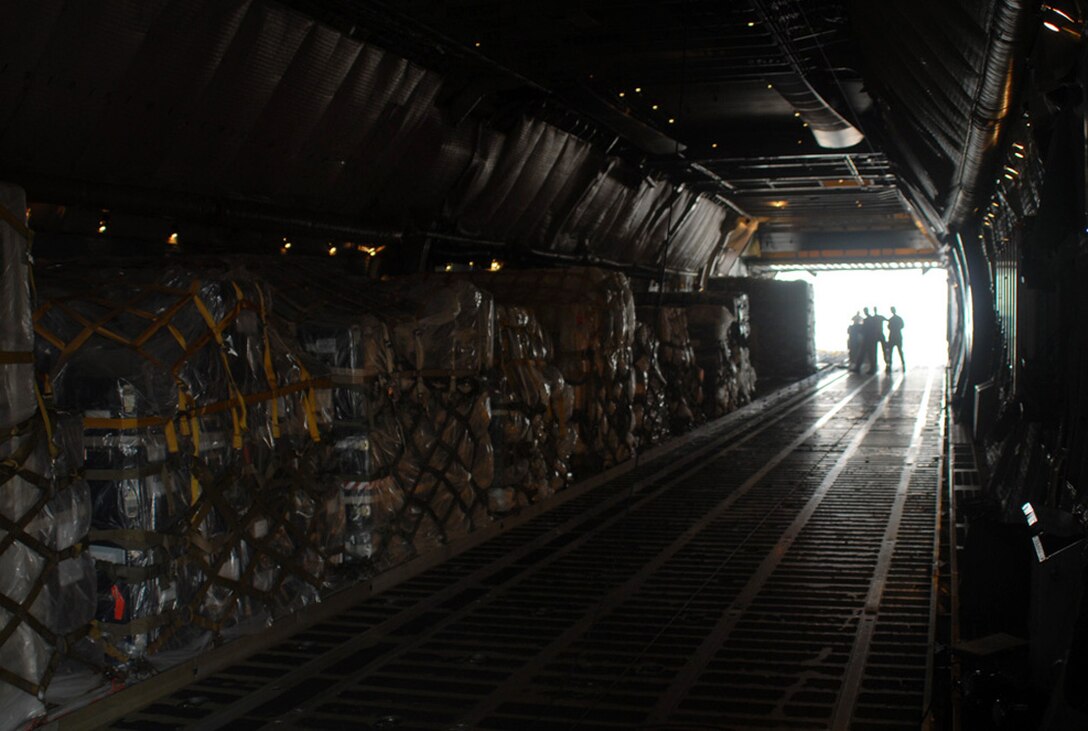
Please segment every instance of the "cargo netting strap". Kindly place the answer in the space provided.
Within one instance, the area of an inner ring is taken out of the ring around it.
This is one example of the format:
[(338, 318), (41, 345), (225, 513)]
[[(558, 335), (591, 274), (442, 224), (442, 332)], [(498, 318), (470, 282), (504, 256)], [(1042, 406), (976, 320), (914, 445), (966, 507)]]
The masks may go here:
[[(621, 349), (606, 351), (594, 348), (560, 353), (560, 359), (577, 359), (579, 370), (573, 371), (569, 366), (562, 371), (568, 385), (574, 387), (576, 393), (574, 419), (578, 423), (582, 445), (590, 451), (581, 459), (591, 471), (609, 467), (631, 458), (633, 454), (631, 446), (632, 427), (630, 411), (632, 394), (625, 393), (623, 383), (630, 373), (630, 364), (626, 363)], [(620, 364), (615, 370), (608, 361), (614, 357)], [(620, 392), (620, 398), (613, 398), (615, 390)]]
[[(273, 435), (279, 437), (278, 398), (298, 393), (311, 437), (315, 442), (320, 439), (316, 423), (316, 397), (314, 391), (324, 383), (312, 378), (300, 363), (300, 382), (281, 385), (273, 363), (269, 335), (268, 310), (262, 288), (257, 286), (257, 302), (251, 301), (236, 280), (229, 281), (236, 299), (233, 306), (218, 320), (201, 296), (202, 280), (194, 279), (187, 289), (151, 284), (140, 285), (126, 301), (117, 302), (90, 292), (55, 298), (43, 304), (34, 314), (34, 328), (38, 336), (58, 350), (58, 356), (53, 368), (59, 368), (93, 337), (98, 336), (129, 349), (153, 365), (171, 374), (178, 389), (180, 427), (186, 434), (193, 417), (224, 411), (230, 414), (233, 430), (232, 444), (237, 450), (243, 446), (242, 434), (247, 430), (247, 407), (260, 402), (271, 402)], [(230, 362), (231, 353), (223, 335), (246, 309), (256, 312), (263, 326), (263, 373), (269, 388), (259, 393), (246, 395), (235, 380)], [(227, 382), (229, 398), (225, 401), (197, 406), (180, 375), (183, 366), (213, 341), (216, 346)], [(96, 419), (86, 428), (128, 429), (146, 426), (163, 426), (171, 451), (178, 451), (173, 418), (141, 418)], [(67, 341), (49, 330), (43, 322), (47, 314), (55, 309), (82, 329)], [(197, 337), (188, 339), (174, 321), (191, 304), (204, 322), (205, 328)], [(179, 355), (168, 363), (147, 349), (148, 343), (161, 332), (167, 332), (176, 344)], [(145, 321), (147, 325), (135, 336), (126, 335), (118, 325), (121, 317)], [(84, 315), (73, 304), (85, 301), (102, 308), (105, 313), (95, 318)], [(171, 304), (157, 312), (146, 306), (154, 295), (172, 299)]]
[(44, 559), (42, 569), (21, 601), (0, 593), (0, 608), (11, 616), (0, 630), (0, 646), (4, 645), (23, 624), (43, 639), (51, 649), (50, 658), (42, 676), (36, 680), (24, 678), (8, 669), (0, 667), (0, 681), (5, 682), (29, 694), (37, 696), (47, 688), (66, 648), (87, 634), (87, 627), (65, 635), (56, 633), (34, 615), (31, 609), (44, 588), (46, 580), (61, 561), (77, 556), (83, 549), (83, 544), (76, 544), (63, 550), (55, 550), (27, 532), (28, 526), (39, 517), (57, 490), (68, 489), (73, 475), (51, 478), (27, 468), (27, 460), (51, 438), (51, 421), (47, 412), (40, 410), (27, 420), (0, 433), (0, 445), (20, 438), (23, 442), (0, 462), (0, 492), (15, 478), (35, 487), (40, 492), (35, 502), (17, 519), (12, 519), (0, 512), (0, 556), (18, 543)]
[(670, 432), (668, 422), (666, 388), (665, 378), (660, 368), (659, 351), (660, 344), (655, 329), (642, 320), (636, 324), (636, 333), (633, 358), (636, 380), (636, 392), (633, 400), (640, 413), (635, 424), (635, 431), (640, 443), (647, 445), (657, 443), (668, 437)]
[(8, 365), (33, 364), (35, 360), (33, 352), (27, 351), (6, 351), (0, 350), (0, 365)]
[[(399, 503), (389, 521), (377, 529), (382, 538), (375, 561), (381, 563), (395, 544), (414, 556), (423, 538), (419, 535), (425, 526), (437, 532), (438, 543), (445, 543), (455, 536), (453, 521), (462, 521), (467, 531), (486, 515), (486, 487), (479, 484), (475, 471), (480, 451), (490, 448), (489, 424), (481, 424), (478, 431), (473, 428), (472, 413), (484, 395), (481, 378), (459, 378), (446, 372), (456, 385), (451, 391), (445, 379), (427, 383), (421, 377), (409, 396), (398, 401), (397, 415), (404, 438), (400, 453), (393, 463), (392, 476)], [(434, 441), (429, 447), (421, 447), (417, 435), (427, 432), (427, 426), (433, 429)], [(454, 467), (465, 482), (462, 489), (452, 481)], [(462, 448), (471, 455), (467, 461), (461, 456)]]
[[(330, 498), (327, 488), (323, 490), (316, 476), (316, 466), (296, 468), (279, 459), (272, 460), (264, 471), (238, 464), (217, 476), (201, 459), (193, 461), (193, 471), (202, 488), (191, 515), (186, 562), (201, 573), (201, 580), (190, 602), (188, 615), (194, 625), (218, 633), (237, 616), (240, 602), (245, 599), (255, 600), (270, 610), (275, 610), (275, 596), (289, 579), (297, 579), (317, 589), (322, 587), (330, 558), (342, 550), (339, 546), (318, 545), (313, 537), (325, 534), (319, 524), (325, 502)], [(301, 494), (313, 501), (315, 509), (308, 525), (303, 528), (292, 517), (294, 512), (291, 499)], [(204, 607), (205, 599), (214, 588), (225, 589), (230, 595), (218, 617), (210, 617)], [(246, 564), (236, 579), (223, 575), (225, 564), (243, 551), (243, 542), (251, 551)], [(264, 561), (276, 567), (276, 577), (267, 589), (257, 588), (255, 576)], [(312, 549), (320, 558), (320, 568), (315, 574), (302, 563), (301, 553)], [(210, 517), (224, 524), (223, 531), (209, 536), (200, 528)], [(231, 494), (242, 496), (241, 503), (231, 500)]]

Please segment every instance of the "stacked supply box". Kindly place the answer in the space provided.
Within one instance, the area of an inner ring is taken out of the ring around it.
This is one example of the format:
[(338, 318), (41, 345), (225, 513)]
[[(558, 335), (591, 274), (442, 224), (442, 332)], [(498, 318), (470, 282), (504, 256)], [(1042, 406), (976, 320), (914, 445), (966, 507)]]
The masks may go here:
[(718, 417), (749, 402), (753, 394), (755, 385), (755, 374), (749, 363), (737, 319), (727, 307), (718, 304), (691, 305), (687, 310), (690, 330), (697, 360), (704, 371), (708, 397), (705, 405), (708, 418)]
[(633, 352), (633, 365), (636, 377), (636, 388), (633, 405), (634, 432), (640, 446), (650, 446), (665, 440), (670, 434), (668, 416), (669, 408), (666, 395), (667, 382), (661, 370), (659, 355), (660, 344), (653, 325), (639, 320), (636, 324)]
[(289, 271), (266, 263), (247, 261), (272, 280), (286, 303), (282, 316), (296, 324), (334, 319), (335, 323), (371, 318), (385, 329), (392, 354), (392, 368), (371, 405), (375, 418), (368, 422), (368, 432), (354, 434), (359, 447), (364, 435), (369, 446), (369, 480), (358, 480), (357, 500), (349, 495), (348, 514), (357, 516), (357, 554), (370, 551), (365, 564), (376, 570), (389, 568), (432, 550), (486, 523), (494, 471), (489, 387), (484, 375), (494, 367), (494, 309), (491, 297), (463, 281), (437, 287), (408, 279), (380, 283), (353, 276), (329, 261), (298, 261)]
[(317, 386), (296, 348), (275, 327), (271, 291), (263, 280), (238, 269), (214, 268), (169, 272), (163, 282), (173, 292), (189, 292), (172, 315), (180, 330), (193, 333), (187, 342), (203, 345), (195, 357), (187, 356), (174, 366), (186, 388), (179, 404), (180, 425), (192, 463), (191, 508), (186, 559), (193, 623), (217, 636), (258, 629), (271, 617), (293, 611), (317, 600), (331, 566), (338, 564), (342, 551), (343, 504), (335, 486), (321, 479), (319, 422), (331, 418), (318, 412)]
[(670, 432), (676, 434), (684, 433), (703, 421), (703, 373), (696, 360), (688, 330), (688, 321), (685, 309), (680, 307), (643, 305), (637, 308), (637, 318), (652, 328), (659, 342), (658, 353), (659, 367), (665, 381), (665, 399), (668, 409), (668, 421)]
[(753, 278), (726, 277), (709, 279), (707, 287), (708, 294), (727, 296), (746, 295), (751, 308), (751, 333), (748, 341), (753, 365), (761, 378), (785, 380), (797, 379), (815, 373), (816, 361), (813, 288), (808, 282)]
[(540, 501), (565, 486), (570, 478), (570, 460), (576, 436), (571, 420), (573, 409), (573, 391), (557, 368), (550, 364), (550, 347), (535, 315), (527, 308), (500, 304), (496, 309), (496, 374), (492, 381), (492, 440), (495, 452), (495, 482), (490, 491), (489, 508), (493, 514), (503, 514), (523, 505)]
[(749, 318), (749, 301), (746, 294), (715, 291), (698, 292), (678, 292), (647, 296), (648, 300), (662, 301), (666, 306), (680, 307), (685, 311), (689, 335), (697, 366), (702, 370), (704, 392), (703, 411), (706, 418), (717, 418), (749, 402), (754, 396), (756, 385), (756, 371), (749, 355), (748, 341), (752, 330)]
[(316, 601), (329, 564), (338, 561), (343, 511), (338, 492), (318, 478), (316, 389), (298, 355), (290, 350), (271, 325), (268, 287), (245, 274), (131, 267), (123, 271), (100, 271), (81, 265), (45, 272), (39, 280), (50, 295), (38, 311), (39, 363), (55, 385), (58, 409), (82, 417), (95, 502), (93, 550), (98, 570), (98, 615), (94, 631), (102, 647), (120, 664), (172, 650), (196, 652), (207, 639), (263, 626), (267, 618)]
[(488, 520), (488, 505), (494, 474), (489, 391), (484, 375), (493, 368), (494, 338), (494, 309), (492, 297), (466, 282), (453, 282), (437, 287), (417, 281), (386, 284), (373, 293), (381, 300), (379, 316), (389, 322), (397, 366), (394, 387), (397, 419), (403, 440), (400, 453), (392, 460), (390, 494), (379, 501), (391, 509), (378, 520), (384, 526), (383, 551), (378, 565), (387, 566), (425, 552), (475, 530)]
[(633, 407), (636, 386), (632, 347), (634, 342), (635, 320), (634, 303), (629, 281), (624, 275), (599, 269), (578, 267), (570, 269), (501, 271), (467, 275), (482, 289), (492, 293), (500, 304), (528, 307), (534, 312), (554, 347), (554, 361), (575, 393), (574, 419), (579, 428), (575, 456), (576, 473), (588, 474), (633, 458), (636, 447)]
[(342, 495), (345, 517), (345, 556), (352, 561), (368, 562), (382, 552), (382, 527), (377, 521), (378, 516), (389, 514), (394, 506), (380, 502), (390, 497), (392, 484), (391, 468), (394, 458), (401, 453), (402, 438), (393, 405), (388, 395), (394, 367), (391, 341), (386, 325), (371, 314), (337, 315), (330, 313), (318, 319), (314, 317), (294, 324), (300, 349), (320, 363), (313, 372), (328, 379), (331, 387), (318, 391), (319, 398), (330, 401), (319, 411), (332, 415), (332, 423), (322, 424), (327, 453), (325, 467)]

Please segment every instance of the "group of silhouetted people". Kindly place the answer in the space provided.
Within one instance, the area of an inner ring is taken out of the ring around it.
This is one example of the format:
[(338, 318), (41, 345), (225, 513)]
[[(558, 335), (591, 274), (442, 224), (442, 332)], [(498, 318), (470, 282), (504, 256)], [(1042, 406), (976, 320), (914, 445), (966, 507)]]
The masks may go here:
[[(882, 317), (874, 306), (871, 315), (868, 308), (864, 308), (864, 318), (861, 313), (856, 313), (848, 330), (849, 367), (851, 371), (859, 373), (864, 370), (871, 375), (877, 371), (877, 351), (882, 354), (886, 372), (891, 372), (894, 350), (898, 349), (901, 366), (905, 372), (905, 363), (902, 334), (904, 321), (896, 312), (896, 307), (890, 307), (892, 316), (888, 318)], [(885, 322), (887, 326), (887, 337), (885, 337)]]

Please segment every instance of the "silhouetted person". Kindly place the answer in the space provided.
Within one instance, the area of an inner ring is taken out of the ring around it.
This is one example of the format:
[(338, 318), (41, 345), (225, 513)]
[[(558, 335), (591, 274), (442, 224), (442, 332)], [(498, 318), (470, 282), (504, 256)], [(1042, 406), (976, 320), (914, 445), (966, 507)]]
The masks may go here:
[(853, 372), (860, 372), (863, 350), (864, 335), (863, 328), (863, 319), (858, 311), (852, 319), (852, 323), (848, 328), (848, 368)]
[(876, 367), (876, 350), (878, 338), (877, 333), (878, 323), (870, 313), (868, 308), (863, 308), (864, 316), (862, 326), (862, 351), (859, 361), (859, 373), (864, 367), (869, 374), (875, 373)]
[[(878, 345), (886, 367), (887, 368), (889, 361), (887, 346), (884, 330), (885, 318), (879, 314), (877, 309), (874, 305), (873, 312), (873, 318), (875, 322), (873, 326), (875, 341), (875, 345)], [(875, 372), (877, 368), (877, 360), (874, 352), (872, 363), (872, 372)]]
[(897, 313), (895, 307), (891, 307), (892, 317), (888, 319), (888, 340), (886, 352), (886, 371), (891, 373), (891, 362), (895, 349), (898, 348), (902, 370), (905, 370), (905, 361), (903, 350), (902, 332), (904, 325), (904, 321)]

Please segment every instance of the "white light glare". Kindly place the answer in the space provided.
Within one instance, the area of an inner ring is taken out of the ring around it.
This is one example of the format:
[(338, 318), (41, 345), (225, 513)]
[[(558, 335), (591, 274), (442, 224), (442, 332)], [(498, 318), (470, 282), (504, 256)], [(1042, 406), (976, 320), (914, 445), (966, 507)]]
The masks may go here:
[(1027, 502), (1022, 505), (1021, 509), (1025, 516), (1028, 526), (1032, 527), (1038, 523), (1038, 519), (1034, 510), (1030, 502)]

